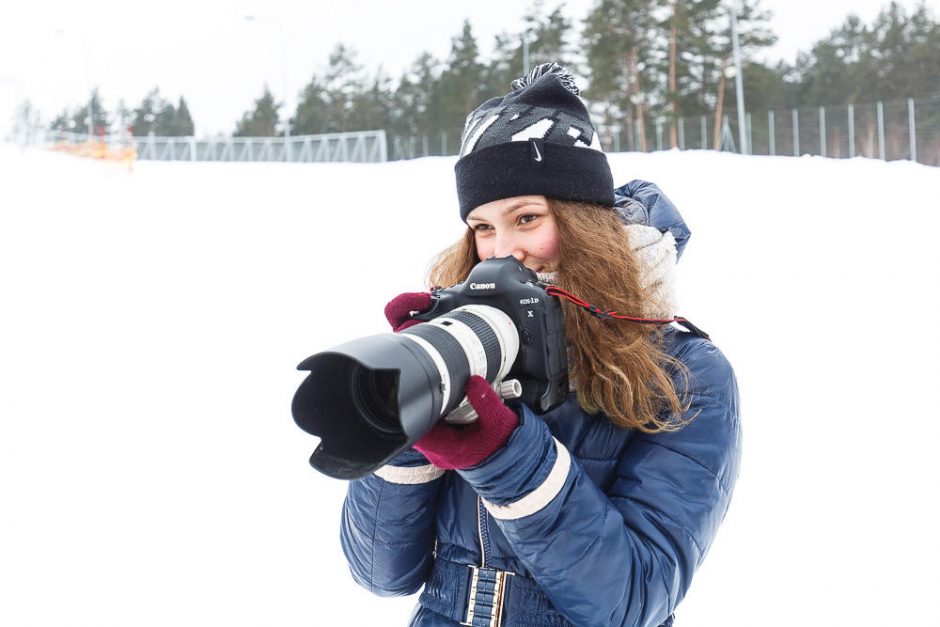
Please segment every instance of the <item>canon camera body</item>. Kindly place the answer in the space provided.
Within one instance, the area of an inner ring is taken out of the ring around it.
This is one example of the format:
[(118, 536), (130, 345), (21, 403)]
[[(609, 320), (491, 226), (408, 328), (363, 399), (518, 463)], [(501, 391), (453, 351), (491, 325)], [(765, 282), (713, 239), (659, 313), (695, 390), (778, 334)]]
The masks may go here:
[(486, 305), (500, 310), (511, 319), (519, 336), (519, 352), (506, 377), (519, 380), (522, 387), (522, 401), (538, 413), (544, 413), (564, 400), (568, 391), (567, 344), (560, 301), (556, 297), (548, 296), (532, 270), (526, 268), (513, 257), (488, 259), (476, 265), (465, 282), (449, 288), (432, 291), (433, 304), (431, 310), (415, 315), (415, 319), (429, 321), (465, 305)]

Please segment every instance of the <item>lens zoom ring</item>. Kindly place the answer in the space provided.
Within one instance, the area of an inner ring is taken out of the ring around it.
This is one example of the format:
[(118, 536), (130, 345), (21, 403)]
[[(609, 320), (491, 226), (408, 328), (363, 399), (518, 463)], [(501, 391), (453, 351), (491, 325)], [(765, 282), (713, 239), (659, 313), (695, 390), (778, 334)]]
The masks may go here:
[(406, 330), (402, 332), (420, 337), (430, 343), (440, 354), (448, 369), (448, 373), (451, 383), (449, 396), (446, 406), (446, 411), (452, 410), (462, 398), (465, 392), (463, 385), (458, 385), (457, 382), (466, 382), (470, 376), (470, 366), (469, 361), (460, 343), (448, 332), (439, 326), (427, 324), (420, 324)]
[(448, 313), (441, 317), (449, 317), (470, 327), (480, 340), (486, 354), (487, 368), (486, 379), (491, 382), (496, 378), (502, 359), (499, 340), (488, 322), (478, 315), (466, 310), (459, 310)]

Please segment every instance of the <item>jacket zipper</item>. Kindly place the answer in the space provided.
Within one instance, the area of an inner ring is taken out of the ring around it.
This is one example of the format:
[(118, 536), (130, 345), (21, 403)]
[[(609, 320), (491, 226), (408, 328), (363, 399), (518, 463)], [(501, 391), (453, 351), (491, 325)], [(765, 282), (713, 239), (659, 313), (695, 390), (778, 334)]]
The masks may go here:
[(481, 568), (487, 567), (487, 554), (489, 542), (488, 531), (485, 518), (485, 511), (482, 505), (482, 499), (478, 495), (477, 500), (477, 510), (478, 536), (480, 541), (481, 553)]

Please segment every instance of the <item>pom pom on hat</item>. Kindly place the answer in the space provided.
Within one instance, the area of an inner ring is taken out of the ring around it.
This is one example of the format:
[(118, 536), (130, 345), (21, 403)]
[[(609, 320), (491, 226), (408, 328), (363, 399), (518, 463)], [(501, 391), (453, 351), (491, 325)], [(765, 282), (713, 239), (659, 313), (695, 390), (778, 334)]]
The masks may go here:
[(509, 94), (486, 101), (468, 116), (462, 137), (460, 157), (455, 167), (461, 218), (465, 220), (470, 211), (487, 202), (522, 195), (543, 195), (550, 198), (613, 206), (613, 181), (607, 160), (573, 77), (559, 64), (551, 62), (537, 66), (524, 76), (513, 80)]
[(580, 96), (580, 91), (575, 82), (574, 78), (566, 69), (555, 62), (548, 62), (537, 66), (531, 70), (525, 75), (513, 80), (511, 84), (511, 90), (514, 92), (519, 91), (532, 84), (537, 79), (547, 74), (555, 74), (559, 79), (563, 86), (576, 96)]

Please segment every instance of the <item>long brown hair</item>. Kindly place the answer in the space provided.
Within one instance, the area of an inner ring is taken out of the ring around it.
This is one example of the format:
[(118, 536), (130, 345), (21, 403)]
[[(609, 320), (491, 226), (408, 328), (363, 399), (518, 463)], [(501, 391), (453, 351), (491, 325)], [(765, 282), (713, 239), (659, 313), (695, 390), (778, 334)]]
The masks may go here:
[[(616, 425), (652, 433), (675, 430), (686, 424), (681, 415), (688, 405), (680, 399), (670, 376), (671, 371), (685, 377), (683, 365), (662, 350), (662, 333), (657, 328), (623, 321), (601, 320), (567, 301), (562, 301), (569, 349), (569, 374), (577, 393), (579, 405), (589, 413), (603, 412)], [(549, 199), (549, 206), (555, 218), (560, 244), (560, 256), (554, 284), (598, 306), (625, 314), (641, 316), (651, 309), (652, 294), (643, 288), (638, 263), (619, 217), (609, 207)], [(473, 233), (469, 228), (461, 239), (440, 253), (433, 262), (428, 278), (430, 286), (449, 286), (462, 282), (478, 261)]]

